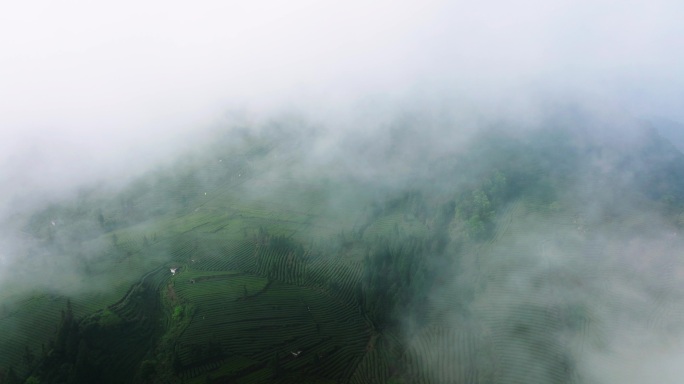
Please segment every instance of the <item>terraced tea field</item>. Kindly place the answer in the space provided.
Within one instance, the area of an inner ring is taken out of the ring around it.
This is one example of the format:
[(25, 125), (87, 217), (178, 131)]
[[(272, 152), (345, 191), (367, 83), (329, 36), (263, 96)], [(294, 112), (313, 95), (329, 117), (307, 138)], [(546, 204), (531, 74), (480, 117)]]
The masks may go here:
[(368, 325), (355, 309), (344, 304), (321, 291), (305, 287), (269, 281), (265, 278), (239, 272), (186, 270), (173, 277), (170, 286), (177, 298), (178, 305), (192, 306), (192, 319), (179, 338), (175, 349), (183, 367), (180, 375), (188, 379), (214, 372), (232, 380), (263, 370), (269, 371), (268, 362), (277, 358), (283, 371), (308, 372), (314, 377), (319, 376), (337, 380), (346, 380), (350, 375), (369, 338)]
[[(650, 219), (608, 208), (594, 214), (594, 205), (579, 206), (566, 175), (572, 172), (565, 166), (557, 169), (543, 158), (552, 146), (543, 138), (487, 138), (463, 153), (402, 168), (389, 164), (387, 175), (363, 168), (364, 155), (335, 163), (313, 161), (321, 155), (307, 146), (307, 140), (288, 141), (280, 131), (271, 136), (241, 138), (250, 148), (233, 152), (228, 136), (209, 152), (180, 158), (171, 168), (155, 171), (118, 192), (85, 193), (69, 204), (55, 205), (30, 217), (25, 232), (50, 259), (43, 277), (62, 276), (60, 286), (47, 282), (28, 292), (14, 292), (10, 286), (0, 294), (0, 383), (13, 371), (24, 381), (71, 383), (324, 383), (385, 384), (491, 383), (572, 384), (582, 382), (574, 355), (609, 344), (606, 312), (630, 313), (632, 303), (652, 309), (639, 318), (652, 329), (675, 328), (684, 311), (661, 290), (637, 287), (631, 297), (619, 288), (633, 285), (642, 270), (661, 268), (664, 282), (673, 287), (684, 269), (676, 260), (683, 241), (633, 243)], [(655, 201), (640, 195), (632, 201), (673, 210), (666, 197)], [(673, 255), (651, 266), (651, 252)], [(394, 170), (401, 170), (401, 180), (387, 180)]]

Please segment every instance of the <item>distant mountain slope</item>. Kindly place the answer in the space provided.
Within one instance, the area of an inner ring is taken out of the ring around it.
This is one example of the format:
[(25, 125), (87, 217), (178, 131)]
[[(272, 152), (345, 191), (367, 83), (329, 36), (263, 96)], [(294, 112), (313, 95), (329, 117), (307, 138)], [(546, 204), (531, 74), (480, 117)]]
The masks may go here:
[(662, 118), (648, 118), (645, 123), (655, 128), (659, 133), (662, 136), (673, 144), (680, 152), (684, 152), (684, 123)]

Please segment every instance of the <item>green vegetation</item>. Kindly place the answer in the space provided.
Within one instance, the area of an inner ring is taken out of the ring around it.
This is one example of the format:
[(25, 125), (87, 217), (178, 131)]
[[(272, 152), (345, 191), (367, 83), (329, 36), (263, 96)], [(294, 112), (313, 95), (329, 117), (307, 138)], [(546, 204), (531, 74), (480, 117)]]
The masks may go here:
[(113, 328), (123, 323), (122, 319), (114, 312), (108, 309), (106, 309), (100, 314), (99, 318), (98, 323), (101, 328)]
[[(6, 293), (0, 317), (0, 328), (16, 330), (0, 334), (0, 383), (30, 382), (53, 383), (204, 383), (208, 382), (367, 383), (497, 382), (503, 378), (524, 381), (525, 370), (513, 370), (499, 357), (510, 352), (502, 341), (514, 335), (563, 331), (592, 332), (591, 307), (520, 303), (520, 309), (510, 309), (509, 324), (503, 327), (480, 300), (484, 292), (505, 295), (498, 276), (521, 266), (530, 251), (515, 238), (526, 227), (571, 229), (579, 234), (565, 241), (570, 248), (583, 246), (585, 227), (597, 223), (580, 221), (576, 202), (564, 193), (586, 148), (571, 147), (564, 136), (541, 131), (536, 137), (523, 139), (486, 136), (475, 141), (470, 151), (457, 159), (450, 158), (429, 177), (415, 174), (416, 184), (402, 187), (379, 187), (370, 193), (363, 182), (326, 176), (303, 180), (284, 173), (274, 177), (269, 167), (282, 163), (294, 168), (298, 160), (288, 140), (250, 138), (251, 147), (241, 151), (221, 148), (180, 161), (173, 169), (153, 172), (113, 195), (95, 191), (85, 192), (74, 201), (50, 206), (30, 217), (25, 231), (42, 242), (40, 250), (51, 257), (75, 255), (79, 279), (70, 286), (43, 287), (33, 292)], [(633, 197), (634, 201), (681, 208), (684, 195), (679, 185), (668, 185), (658, 173), (658, 191)], [(548, 372), (551, 382), (571, 382), (572, 362), (568, 355), (556, 354)], [(551, 337), (537, 339), (537, 353), (554, 354), (557, 347)], [(684, 169), (681, 157), (667, 159), (676, 163), (658, 165), (663, 169)], [(452, 182), (453, 168), (461, 169), (467, 182)], [(569, 314), (564, 324), (549, 315), (553, 310)], [(476, 315), (485, 320), (473, 326), (464, 319)], [(681, 209), (671, 218), (681, 226)]]

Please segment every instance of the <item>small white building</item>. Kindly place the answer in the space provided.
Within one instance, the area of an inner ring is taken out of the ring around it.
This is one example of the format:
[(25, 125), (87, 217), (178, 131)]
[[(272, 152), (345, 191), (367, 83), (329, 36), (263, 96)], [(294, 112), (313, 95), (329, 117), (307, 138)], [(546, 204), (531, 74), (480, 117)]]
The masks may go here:
[(175, 275), (178, 269), (178, 267), (174, 267), (176, 268), (170, 268), (170, 273), (171, 271), (172, 275)]

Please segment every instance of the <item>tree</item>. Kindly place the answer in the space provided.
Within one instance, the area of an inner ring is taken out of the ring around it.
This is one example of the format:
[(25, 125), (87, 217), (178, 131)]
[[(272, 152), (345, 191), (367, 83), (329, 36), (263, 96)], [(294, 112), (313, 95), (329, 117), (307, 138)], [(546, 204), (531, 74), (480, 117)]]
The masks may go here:
[(34, 367), (35, 357), (36, 359), (35, 355), (29, 346), (25, 346), (25, 352), (23, 358), (25, 364), (28, 371), (32, 371)]
[(105, 219), (103, 214), (101, 210), (99, 210), (98, 215), (98, 222), (101, 228), (101, 229), (106, 230)]
[(182, 319), (184, 310), (182, 306), (178, 305), (174, 307), (174, 312), (172, 316), (172, 319), (175, 321)]
[(8, 384), (20, 384), (21, 380), (15, 371), (13, 366), (10, 366), (7, 370), (4, 379), (3, 383)]
[(153, 378), (153, 377), (156, 373), (156, 362), (152, 360), (144, 360), (141, 365), (140, 370), (140, 376), (142, 380), (146, 382)]

